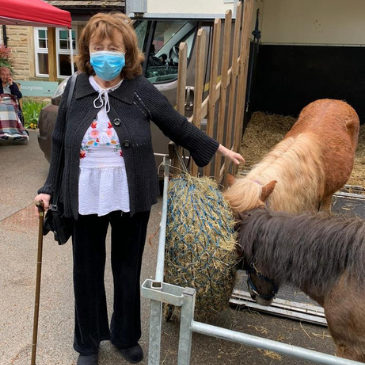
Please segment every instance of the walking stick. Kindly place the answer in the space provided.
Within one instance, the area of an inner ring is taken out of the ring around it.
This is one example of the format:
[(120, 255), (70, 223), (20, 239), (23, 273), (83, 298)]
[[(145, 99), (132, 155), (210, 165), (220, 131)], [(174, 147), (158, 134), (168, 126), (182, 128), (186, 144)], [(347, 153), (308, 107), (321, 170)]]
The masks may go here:
[(43, 201), (41, 200), (35, 203), (38, 209), (39, 217), (39, 226), (38, 241), (37, 264), (36, 279), (35, 302), (34, 311), (33, 334), (32, 348), (31, 361), (31, 365), (36, 365), (36, 353), (37, 341), (38, 327), (39, 309), (40, 295), (41, 273), (42, 260), (43, 240), (43, 228), (44, 212), (44, 208)]

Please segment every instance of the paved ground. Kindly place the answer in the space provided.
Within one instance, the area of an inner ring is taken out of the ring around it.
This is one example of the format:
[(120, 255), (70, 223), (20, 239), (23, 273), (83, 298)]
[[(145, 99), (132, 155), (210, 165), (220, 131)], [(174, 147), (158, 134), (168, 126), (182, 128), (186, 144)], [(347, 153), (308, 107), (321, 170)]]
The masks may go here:
[[(42, 185), (46, 177), (48, 165), (38, 147), (35, 131), (30, 131), (30, 143), (26, 145), (0, 145), (1, 166), (0, 185), (0, 255), (1, 259), (0, 272), (0, 365), (30, 365), (32, 336), (38, 226), (37, 218), (33, 211), (33, 201), (37, 188)], [(72, 270), (71, 245), (57, 246), (50, 235), (45, 237), (42, 270), (42, 280), (37, 361), (37, 365), (71, 365), (76, 363), (77, 356), (72, 347), (73, 319)], [(214, 325), (331, 354), (334, 354), (334, 346), (326, 328), (263, 314), (246, 309), (228, 308), (209, 323)], [(310, 364), (310, 362), (300, 360), (202, 335), (194, 334), (191, 361), (191, 365), (211, 364), (290, 365)], [(177, 364), (178, 335), (179, 331), (178, 324), (163, 322), (161, 364), (170, 365)], [(152, 244), (147, 243), (143, 262), (142, 280), (155, 277), (157, 234)], [(101, 347), (99, 365), (127, 364), (106, 341)], [(142, 299), (143, 331), (141, 343), (147, 357), (141, 364), (147, 364), (149, 321), (149, 300)], [(153, 210), (149, 227), (149, 235), (153, 234), (158, 228), (160, 220), (161, 201)], [(112, 303), (112, 282), (109, 263), (107, 267), (106, 284), (108, 300)]]

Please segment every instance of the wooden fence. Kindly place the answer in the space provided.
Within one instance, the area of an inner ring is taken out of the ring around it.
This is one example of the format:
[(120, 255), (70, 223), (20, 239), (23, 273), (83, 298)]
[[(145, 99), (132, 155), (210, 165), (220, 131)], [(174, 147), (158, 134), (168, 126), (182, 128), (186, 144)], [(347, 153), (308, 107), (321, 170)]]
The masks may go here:
[[(214, 138), (220, 143), (234, 151), (239, 152), (242, 137), (248, 67), (254, 0), (245, 0), (243, 6), (241, 1), (237, 4), (236, 17), (235, 21), (232, 20), (232, 13), (229, 9), (225, 15), (223, 33), (222, 32), (222, 22), (220, 18), (215, 19), (214, 25), (212, 49), (210, 61), (209, 93), (207, 97), (203, 99), (205, 85), (204, 80), (206, 56), (206, 33), (204, 29), (198, 29), (194, 93), (194, 109), (189, 121), (200, 128), (203, 119), (207, 119), (206, 133)], [(177, 100), (177, 110), (184, 115), (185, 107), (186, 81), (187, 71), (187, 46), (184, 42), (180, 43)], [(213, 176), (219, 183), (224, 183), (224, 178), (229, 170), (234, 175), (237, 171), (237, 166), (231, 166), (229, 161), (217, 155), (210, 164), (203, 169), (202, 174), (206, 176)], [(199, 173), (197, 165), (192, 162), (190, 173), (195, 176)], [(173, 165), (178, 167), (178, 159), (172, 155)]]

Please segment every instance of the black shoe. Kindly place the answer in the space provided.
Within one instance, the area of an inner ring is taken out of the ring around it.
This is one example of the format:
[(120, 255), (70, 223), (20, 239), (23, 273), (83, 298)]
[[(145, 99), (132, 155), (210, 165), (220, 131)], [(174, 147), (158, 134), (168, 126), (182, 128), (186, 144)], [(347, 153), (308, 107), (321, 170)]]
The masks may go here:
[(85, 356), (83, 355), (79, 355), (78, 362), (77, 360), (77, 365), (98, 365), (98, 354), (94, 354), (92, 355)]
[(143, 351), (140, 345), (138, 344), (128, 348), (118, 348), (118, 350), (125, 359), (129, 362), (133, 364), (139, 363), (139, 362), (143, 360)]

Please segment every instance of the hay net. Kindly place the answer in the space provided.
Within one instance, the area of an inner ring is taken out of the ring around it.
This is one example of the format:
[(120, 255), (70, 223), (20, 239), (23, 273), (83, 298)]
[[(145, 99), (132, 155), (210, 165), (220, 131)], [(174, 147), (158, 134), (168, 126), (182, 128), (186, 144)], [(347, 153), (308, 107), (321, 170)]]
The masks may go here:
[(196, 288), (196, 297), (195, 318), (206, 319), (212, 315), (227, 308), (234, 284), (235, 265), (238, 261), (236, 246), (236, 235), (234, 229), (235, 224), (233, 215), (228, 203), (224, 200), (216, 182), (207, 177), (194, 177), (188, 174), (182, 174), (169, 181), (167, 203), (167, 217), (165, 255), (165, 282), (184, 287)]

